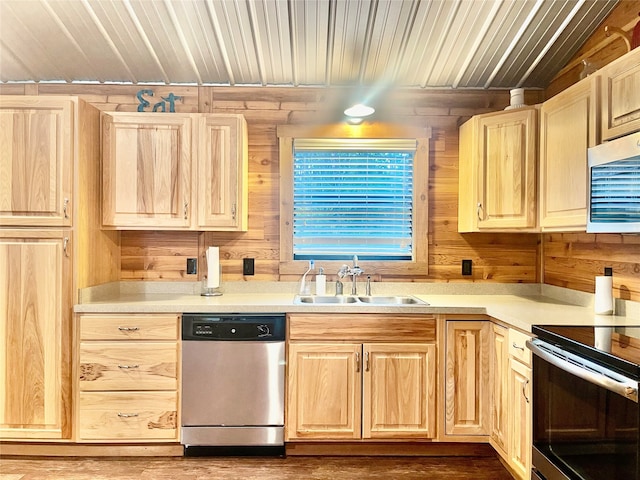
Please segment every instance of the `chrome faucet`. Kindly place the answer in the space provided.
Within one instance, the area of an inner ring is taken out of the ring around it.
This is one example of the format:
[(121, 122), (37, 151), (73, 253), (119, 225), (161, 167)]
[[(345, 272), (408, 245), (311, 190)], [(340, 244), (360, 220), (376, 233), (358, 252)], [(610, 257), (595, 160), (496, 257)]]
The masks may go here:
[(352, 279), (352, 284), (351, 295), (357, 295), (357, 281), (356, 283), (357, 276), (358, 276), (365, 272), (358, 266), (358, 259), (357, 255), (353, 255), (353, 265), (354, 266), (350, 267), (344, 263), (338, 272), (339, 278), (343, 278), (349, 275)]

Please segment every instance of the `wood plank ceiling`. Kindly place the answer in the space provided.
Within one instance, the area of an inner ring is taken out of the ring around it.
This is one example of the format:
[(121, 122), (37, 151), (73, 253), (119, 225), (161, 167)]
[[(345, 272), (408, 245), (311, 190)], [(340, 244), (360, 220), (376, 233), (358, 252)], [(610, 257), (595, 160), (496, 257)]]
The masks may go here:
[(619, 2), (612, 0), (0, 0), (0, 82), (107, 82), (213, 85), (355, 86), (369, 85), (423, 88), (544, 88)]

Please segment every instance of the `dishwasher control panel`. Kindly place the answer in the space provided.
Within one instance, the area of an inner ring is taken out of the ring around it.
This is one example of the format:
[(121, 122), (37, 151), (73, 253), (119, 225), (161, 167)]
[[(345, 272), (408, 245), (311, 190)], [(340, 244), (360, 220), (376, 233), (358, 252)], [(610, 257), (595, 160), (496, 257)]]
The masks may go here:
[(182, 340), (253, 341), (284, 341), (285, 323), (285, 315), (225, 315), (203, 314), (182, 315)]

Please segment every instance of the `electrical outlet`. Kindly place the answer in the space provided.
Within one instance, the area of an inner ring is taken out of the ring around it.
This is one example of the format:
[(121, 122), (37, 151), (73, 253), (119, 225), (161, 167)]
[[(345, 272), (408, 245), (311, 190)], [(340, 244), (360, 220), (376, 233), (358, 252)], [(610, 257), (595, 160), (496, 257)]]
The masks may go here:
[(187, 258), (186, 274), (191, 275), (197, 274), (197, 259), (195, 258)]
[(472, 260), (468, 259), (464, 259), (466, 260), (462, 260), (462, 275), (465, 276), (472, 275)]
[(254, 275), (254, 259), (252, 258), (244, 258), (243, 261), (243, 275)]

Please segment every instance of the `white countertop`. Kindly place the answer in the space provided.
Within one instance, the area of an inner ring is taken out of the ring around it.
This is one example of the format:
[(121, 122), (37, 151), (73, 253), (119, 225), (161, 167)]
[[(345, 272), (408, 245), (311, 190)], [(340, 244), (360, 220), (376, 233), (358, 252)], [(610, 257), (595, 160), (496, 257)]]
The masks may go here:
[(245, 293), (239, 288), (229, 288), (222, 296), (210, 297), (201, 296), (194, 288), (175, 288), (167, 283), (157, 282), (137, 285), (124, 283), (99, 287), (87, 292), (81, 292), (81, 300), (73, 310), (78, 313), (299, 313), (374, 313), (467, 314), (488, 315), (522, 330), (531, 331), (531, 326), (537, 324), (564, 324), (626, 326), (640, 326), (640, 304), (633, 302), (616, 302), (617, 315), (594, 315), (589, 294), (549, 286), (506, 284), (478, 287), (459, 284), (436, 285), (432, 284), (396, 284), (386, 287), (385, 295), (397, 295), (399, 290), (405, 295), (412, 295), (429, 304), (393, 306), (338, 304), (308, 305), (294, 304), (295, 291), (290, 284), (283, 283), (279, 291), (274, 291), (273, 282), (268, 287), (253, 285), (243, 281)]

